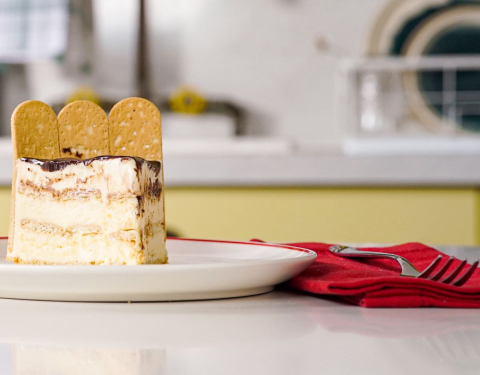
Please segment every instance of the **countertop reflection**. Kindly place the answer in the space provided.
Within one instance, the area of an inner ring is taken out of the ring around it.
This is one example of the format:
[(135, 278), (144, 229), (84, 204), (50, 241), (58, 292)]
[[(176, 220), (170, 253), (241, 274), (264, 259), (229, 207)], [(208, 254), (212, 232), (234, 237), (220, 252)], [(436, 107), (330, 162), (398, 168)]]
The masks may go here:
[[(163, 303), (76, 303), (0, 300), (0, 375), (60, 374), (64, 375), (91, 374), (140, 375), (161, 374), (330, 374), (366, 373), (373, 374), (449, 374), (459, 372), (463, 374), (477, 374), (480, 367), (480, 315), (478, 310), (432, 309), (366, 309), (308, 295), (279, 290), (266, 294), (252, 297), (211, 301)], [(474, 258), (480, 249), (452, 249), (453, 252)]]

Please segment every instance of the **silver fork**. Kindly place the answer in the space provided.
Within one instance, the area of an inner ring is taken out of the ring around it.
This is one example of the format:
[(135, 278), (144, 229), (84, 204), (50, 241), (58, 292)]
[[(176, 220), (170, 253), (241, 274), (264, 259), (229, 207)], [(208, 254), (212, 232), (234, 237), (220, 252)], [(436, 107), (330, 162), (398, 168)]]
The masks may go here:
[(450, 257), (444, 265), (432, 276), (430, 276), (437, 266), (443, 257), (440, 255), (422, 272), (418, 271), (408, 260), (403, 257), (394, 254), (381, 252), (373, 252), (360, 250), (354, 247), (342, 246), (336, 245), (338, 246), (332, 246), (328, 249), (336, 255), (343, 257), (353, 257), (382, 258), (386, 258), (396, 260), (400, 265), (402, 270), (400, 276), (421, 278), (440, 282), (442, 283), (460, 287), (468, 281), (475, 271), (479, 263), (477, 259), (461, 277), (454, 281), (467, 263), (464, 259), (450, 274), (440, 281), (441, 278), (447, 271), (454, 259), (454, 257)]

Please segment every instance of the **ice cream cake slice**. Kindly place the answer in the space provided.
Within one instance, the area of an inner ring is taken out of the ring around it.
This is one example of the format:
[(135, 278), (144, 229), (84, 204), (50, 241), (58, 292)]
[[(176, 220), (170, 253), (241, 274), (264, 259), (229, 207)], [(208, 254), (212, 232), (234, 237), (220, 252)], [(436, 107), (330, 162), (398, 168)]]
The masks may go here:
[(14, 221), (13, 244), (6, 258), (17, 263), (40, 264), (101, 264), (124, 265), (166, 263), (164, 202), (162, 162), (158, 161), (148, 161), (138, 157), (124, 156), (101, 156), (88, 159), (58, 159), (48, 160), (24, 157), (17, 160), (16, 167)]

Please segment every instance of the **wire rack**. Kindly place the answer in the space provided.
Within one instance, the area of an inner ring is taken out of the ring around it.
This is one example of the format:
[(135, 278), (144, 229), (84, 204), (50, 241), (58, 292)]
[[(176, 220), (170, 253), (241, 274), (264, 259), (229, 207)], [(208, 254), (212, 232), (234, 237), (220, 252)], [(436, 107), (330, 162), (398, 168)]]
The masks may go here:
[(339, 112), (345, 130), (350, 137), (402, 136), (455, 137), (480, 137), (480, 56), (437, 57), (433, 56), (416, 58), (388, 57), (365, 58), (343, 61), (340, 68), (341, 90), (338, 105)]

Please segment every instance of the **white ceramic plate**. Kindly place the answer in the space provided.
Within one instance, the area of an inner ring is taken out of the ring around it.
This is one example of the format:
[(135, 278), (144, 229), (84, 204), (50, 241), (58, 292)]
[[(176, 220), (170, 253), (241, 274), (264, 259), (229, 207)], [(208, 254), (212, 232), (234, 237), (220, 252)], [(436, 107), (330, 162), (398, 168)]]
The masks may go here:
[(63, 266), (19, 265), (5, 261), (7, 239), (1, 238), (0, 243), (0, 298), (69, 301), (163, 301), (213, 299), (246, 296), (268, 292), (277, 284), (284, 282), (300, 273), (314, 261), (316, 254), (312, 251), (288, 246), (272, 244), (183, 239), (167, 239), (167, 248), (169, 255), (169, 265), (117, 266)]

